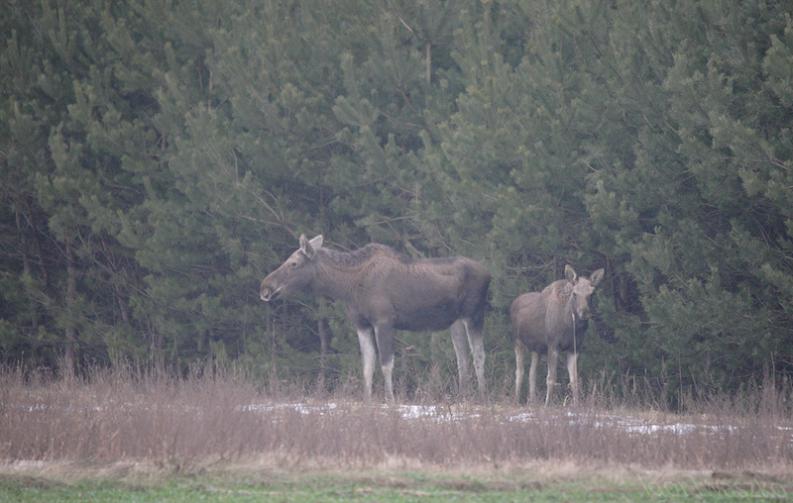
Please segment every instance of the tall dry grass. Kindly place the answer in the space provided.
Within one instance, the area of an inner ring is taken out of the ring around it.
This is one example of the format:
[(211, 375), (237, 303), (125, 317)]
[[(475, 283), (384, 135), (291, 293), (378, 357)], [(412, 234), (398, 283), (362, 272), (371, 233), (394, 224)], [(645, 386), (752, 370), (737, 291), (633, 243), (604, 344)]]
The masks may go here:
[(733, 470), (789, 467), (793, 462), (793, 422), (791, 418), (790, 387), (761, 387), (733, 396), (692, 397), (687, 415), (673, 414), (646, 407), (626, 407), (605, 401), (603, 393), (590, 392), (578, 407), (517, 407), (503, 399), (489, 404), (456, 404), (450, 401), (419, 410), (420, 417), (406, 417), (409, 408), (357, 402), (358, 389), (351, 384), (338, 393), (307, 396), (300, 390), (259, 386), (244, 373), (233, 370), (199, 369), (184, 379), (127, 369), (95, 370), (83, 378), (60, 379), (8, 368), (0, 370), (0, 459), (92, 462), (146, 461), (169, 466), (182, 467), (216, 461), (236, 461), (266, 457), (294, 467), (314, 465), (369, 466), (386, 462), (413, 461), (441, 466), (500, 465), (555, 460), (607, 465)]

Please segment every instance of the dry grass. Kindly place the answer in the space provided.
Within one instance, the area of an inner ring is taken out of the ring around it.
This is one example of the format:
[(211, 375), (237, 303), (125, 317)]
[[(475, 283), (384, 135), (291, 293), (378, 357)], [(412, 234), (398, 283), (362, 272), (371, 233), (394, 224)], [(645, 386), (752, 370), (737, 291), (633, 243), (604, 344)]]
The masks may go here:
[(580, 407), (516, 407), (506, 402), (487, 404), (438, 404), (420, 409), (359, 403), (346, 394), (316, 397), (273, 395), (244, 376), (234, 372), (199, 372), (185, 379), (139, 373), (130, 370), (98, 371), (83, 379), (59, 380), (6, 369), (0, 372), (0, 460), (20, 466), (43, 461), (52, 465), (81, 463), (111, 467), (148, 466), (180, 471), (215, 465), (270, 465), (284, 470), (331, 467), (356, 467), (473, 469), (479, 467), (503, 469), (544, 466), (608, 467), (612, 470), (703, 470), (733, 472), (789, 473), (793, 463), (793, 424), (787, 392), (757, 388), (756, 393), (733, 397), (716, 397), (691, 404), (691, 413), (681, 415), (649, 409), (603, 408), (590, 398)]

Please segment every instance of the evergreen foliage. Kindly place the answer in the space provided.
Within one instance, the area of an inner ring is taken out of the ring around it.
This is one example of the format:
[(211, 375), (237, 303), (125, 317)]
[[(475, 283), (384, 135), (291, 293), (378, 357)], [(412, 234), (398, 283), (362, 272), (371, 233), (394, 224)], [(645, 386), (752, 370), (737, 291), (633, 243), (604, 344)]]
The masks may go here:
[[(509, 383), (513, 365), (506, 311), (514, 297), (560, 278), (567, 262), (583, 273), (605, 266), (607, 275), (596, 296), (596, 318), (585, 346), (582, 375), (641, 376), (660, 390), (737, 389), (765, 376), (790, 377), (793, 367), (793, 10), (786, 2), (637, 2), (562, 0), (337, 1), (231, 2), (160, 0), (9, 1), (0, 16), (0, 354), (3, 361), (48, 366), (68, 374), (91, 362), (110, 364), (127, 359), (180, 372), (205, 359), (238, 361), (273, 379), (314, 381), (321, 370), (336, 380), (358, 372), (358, 346), (339, 306), (311, 300), (263, 305), (257, 297), (258, 281), (296, 247), (298, 234), (324, 233), (331, 245), (347, 250), (377, 240), (413, 256), (467, 255), (486, 263), (493, 274), (486, 340), (490, 380)], [(431, 379), (453, 382), (453, 355), (447, 334), (400, 334), (395, 379), (410, 393)]]

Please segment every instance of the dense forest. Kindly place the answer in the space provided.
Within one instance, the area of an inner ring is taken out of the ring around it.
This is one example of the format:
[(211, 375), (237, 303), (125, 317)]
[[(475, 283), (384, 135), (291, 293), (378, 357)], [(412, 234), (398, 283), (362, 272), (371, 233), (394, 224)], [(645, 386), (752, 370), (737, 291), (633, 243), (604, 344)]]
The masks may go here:
[[(259, 281), (298, 247), (298, 235), (324, 234), (326, 245), (345, 251), (378, 241), (413, 257), (465, 255), (485, 263), (493, 275), (486, 324), (487, 372), (494, 388), (509, 388), (514, 369), (507, 308), (515, 297), (561, 278), (566, 263), (584, 275), (604, 266), (606, 275), (593, 298), (595, 312), (580, 360), (582, 379), (606, 376), (633, 377), (658, 390), (737, 390), (751, 382), (793, 375), (793, 8), (788, 1), (606, 0), (340, 0), (336, 1), (8, 0), (0, 12), (0, 355), (5, 364), (56, 369), (62, 373), (126, 362), (179, 373), (200, 362), (236, 363), (267, 379), (334, 386), (360, 372), (358, 342), (339, 305), (310, 297), (264, 304), (258, 298)], [(449, 333), (400, 333), (394, 378), (398, 390), (409, 393), (428, 378), (453, 383), (456, 373)]]

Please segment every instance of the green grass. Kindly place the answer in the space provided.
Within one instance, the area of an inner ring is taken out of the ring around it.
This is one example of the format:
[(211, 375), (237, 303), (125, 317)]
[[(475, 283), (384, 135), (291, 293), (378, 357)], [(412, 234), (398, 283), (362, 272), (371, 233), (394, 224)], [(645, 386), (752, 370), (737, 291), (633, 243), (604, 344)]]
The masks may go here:
[(343, 474), (291, 476), (264, 481), (212, 476), (173, 476), (151, 483), (133, 483), (117, 480), (85, 480), (74, 482), (60, 482), (34, 477), (3, 476), (0, 480), (0, 501), (27, 502), (199, 502), (298, 501), (324, 502), (339, 501), (383, 501), (387, 502), (440, 501), (502, 502), (507, 501), (671, 501), (725, 502), (730, 501), (789, 501), (791, 487), (785, 484), (738, 479), (723, 481), (710, 479), (669, 483), (643, 483), (636, 481), (617, 482), (601, 480), (552, 481), (548, 482), (522, 481), (512, 478), (497, 479), (460, 476), (429, 476), (418, 473), (400, 473), (386, 476), (381, 473), (371, 476), (351, 476)]

